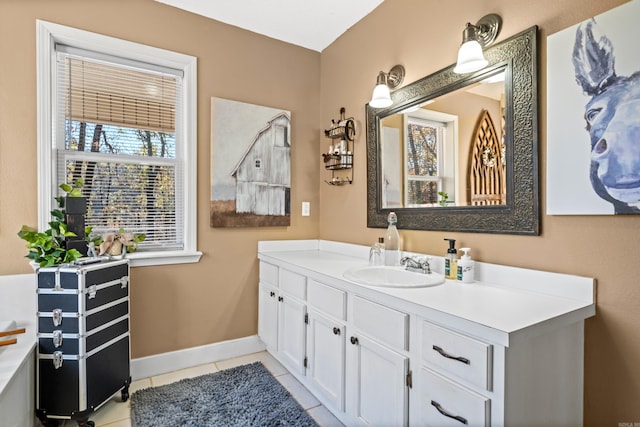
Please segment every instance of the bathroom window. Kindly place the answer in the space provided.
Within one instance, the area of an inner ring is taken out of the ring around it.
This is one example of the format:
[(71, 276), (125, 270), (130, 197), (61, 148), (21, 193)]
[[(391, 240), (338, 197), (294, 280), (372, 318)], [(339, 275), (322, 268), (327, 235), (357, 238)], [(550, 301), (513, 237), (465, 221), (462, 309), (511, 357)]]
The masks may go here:
[(98, 233), (122, 229), (135, 233), (145, 233), (146, 239), (130, 257), (134, 266), (198, 261), (200, 254), (196, 249), (195, 230), (195, 119), (196, 75), (195, 58), (45, 22), (38, 20), (39, 40), (38, 73), (39, 93), (52, 93), (39, 106), (41, 129), (39, 136), (39, 162), (47, 167), (39, 167), (41, 192), (39, 207), (40, 227), (47, 222), (60, 183), (82, 178), (84, 182), (83, 194), (89, 199), (85, 223)]

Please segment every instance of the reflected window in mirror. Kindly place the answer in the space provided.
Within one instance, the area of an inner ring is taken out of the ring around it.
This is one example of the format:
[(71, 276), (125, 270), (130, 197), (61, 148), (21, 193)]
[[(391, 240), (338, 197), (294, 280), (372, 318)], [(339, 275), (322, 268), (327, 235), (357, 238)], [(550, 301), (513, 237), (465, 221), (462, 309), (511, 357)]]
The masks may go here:
[[(473, 173), (484, 173), (480, 171), (474, 172), (472, 164), (475, 143), (479, 140), (485, 141), (481, 147), (485, 157), (493, 156), (493, 145), (490, 149), (484, 134), (492, 134), (500, 138), (499, 145), (504, 148), (504, 107), (505, 103), (504, 69), (478, 82), (415, 106), (380, 119), (381, 133), (381, 168), (383, 176), (381, 182), (382, 208), (406, 208), (479, 205), (474, 195), (476, 191), (483, 191), (484, 182), (479, 186), (480, 178), (474, 178)], [(478, 127), (485, 114), (491, 117), (492, 131), (488, 131), (485, 125)], [(498, 154), (504, 160), (504, 149)], [(506, 202), (503, 196), (499, 203)]]

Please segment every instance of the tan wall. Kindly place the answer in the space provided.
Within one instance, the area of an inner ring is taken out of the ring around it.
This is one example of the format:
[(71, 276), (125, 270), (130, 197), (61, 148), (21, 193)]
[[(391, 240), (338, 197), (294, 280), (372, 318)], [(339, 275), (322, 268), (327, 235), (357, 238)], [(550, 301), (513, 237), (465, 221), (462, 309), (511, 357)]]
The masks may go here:
[[(637, 243), (640, 238), (640, 216), (547, 216), (542, 213), (542, 235), (537, 237), (421, 231), (401, 231), (406, 250), (441, 254), (445, 249), (444, 237), (458, 238), (459, 246), (470, 246), (478, 260), (495, 263), (594, 277), (598, 279), (598, 297), (597, 316), (586, 322), (585, 398), (585, 424), (591, 426), (616, 426), (622, 422), (640, 422), (640, 369), (638, 365), (640, 358), (640, 287), (638, 283)], [(541, 212), (545, 212), (546, 108), (546, 36), (625, 2), (620, 0), (495, 0), (446, 2), (434, 0), (386, 0), (383, 4), (323, 52), (321, 67), (322, 121), (327, 122), (337, 108), (344, 106), (349, 114), (353, 114), (362, 128), (364, 121), (364, 105), (370, 98), (378, 71), (387, 71), (396, 63), (404, 64), (407, 83), (454, 63), (464, 25), (468, 21), (475, 22), (485, 14), (494, 12), (502, 16), (504, 24), (499, 41), (534, 25), (539, 25), (540, 163)], [(320, 238), (370, 245), (384, 230), (366, 228), (366, 186), (365, 135), (360, 131), (355, 142), (354, 163), (354, 184), (340, 188), (320, 186)]]
[[(36, 63), (36, 18), (192, 55), (198, 57), (198, 156), (197, 197), (198, 247), (204, 254), (199, 264), (136, 268), (132, 269), (131, 312), (132, 357), (138, 357), (253, 335), (257, 333), (257, 301), (258, 265), (256, 257), (257, 240), (265, 239), (316, 238), (318, 233), (319, 115), (319, 88), (320, 54), (187, 13), (150, 0), (0, 0), (0, 170), (0, 274), (30, 273), (23, 242), (16, 235), (22, 224), (37, 225)], [(210, 100), (212, 96), (289, 110), (292, 114), (292, 215), (290, 227), (232, 229), (213, 229), (209, 227), (210, 171)], [(303, 200), (311, 202), (311, 217), (300, 217), (300, 205)]]
[[(400, 62), (407, 68), (407, 83), (453, 63), (464, 24), (494, 11), (504, 18), (501, 40), (535, 24), (540, 27), (540, 169), (541, 205), (544, 213), (546, 140), (545, 36), (625, 2), (621, 0), (494, 0), (451, 2), (432, 0), (388, 0), (321, 54), (302, 49), (195, 16), (149, 0), (0, 0), (0, 221), (0, 274), (29, 273), (22, 242), (15, 235), (22, 224), (36, 224), (36, 130), (35, 19), (41, 19), (198, 56), (199, 79), (198, 128), (198, 247), (205, 253), (200, 263), (177, 266), (135, 268), (132, 273), (132, 349), (134, 358), (255, 334), (257, 318), (257, 280), (256, 241), (266, 239), (322, 238), (362, 244), (372, 244), (383, 230), (366, 228), (366, 179), (364, 111), (378, 72)], [(542, 236), (532, 237), (502, 235), (401, 231), (407, 250), (438, 253), (446, 249), (442, 237), (453, 237), (473, 249), (477, 260), (594, 277), (598, 278), (598, 315), (586, 323), (585, 425), (614, 425), (620, 422), (640, 422), (640, 371), (637, 367), (640, 356), (640, 289), (637, 285), (636, 244), (640, 236), (639, 217), (583, 216), (554, 217), (542, 215)], [(210, 229), (208, 221), (209, 189), (209, 98), (213, 96), (287, 109), (292, 112), (292, 222), (290, 228)], [(358, 132), (355, 148), (354, 184), (338, 187), (324, 184), (330, 173), (320, 169), (320, 154), (330, 144), (318, 136), (342, 106), (357, 120)], [(300, 217), (300, 201), (311, 201), (311, 218)]]

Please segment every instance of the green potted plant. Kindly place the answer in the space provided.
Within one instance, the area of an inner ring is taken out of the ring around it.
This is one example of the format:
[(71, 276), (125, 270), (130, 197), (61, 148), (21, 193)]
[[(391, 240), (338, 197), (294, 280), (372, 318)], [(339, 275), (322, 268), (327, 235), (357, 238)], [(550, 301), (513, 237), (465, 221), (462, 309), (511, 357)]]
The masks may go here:
[(67, 184), (60, 185), (66, 196), (56, 197), (58, 208), (51, 211), (51, 220), (48, 224), (50, 228), (44, 231), (39, 231), (35, 228), (24, 225), (18, 233), (19, 237), (27, 242), (28, 253), (26, 257), (41, 267), (47, 267), (72, 262), (83, 256), (82, 252), (67, 243), (72, 239), (79, 240), (77, 233), (69, 229), (68, 216), (63, 209), (71, 204), (73, 210), (77, 204), (69, 201), (73, 199), (81, 199), (85, 206), (83, 212), (86, 208), (86, 199), (80, 196), (83, 183), (81, 179), (77, 179), (71, 187)]

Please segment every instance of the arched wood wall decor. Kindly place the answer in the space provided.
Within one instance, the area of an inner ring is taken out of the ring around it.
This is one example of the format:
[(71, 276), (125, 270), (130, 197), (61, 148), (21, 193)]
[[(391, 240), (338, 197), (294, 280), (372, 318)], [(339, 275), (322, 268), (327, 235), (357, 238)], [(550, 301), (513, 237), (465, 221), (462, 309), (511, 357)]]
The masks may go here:
[(501, 141), (501, 137), (497, 135), (495, 127), (488, 111), (482, 110), (475, 128), (469, 164), (469, 185), (470, 203), (475, 206), (484, 205), (501, 205), (506, 203), (506, 174)]

